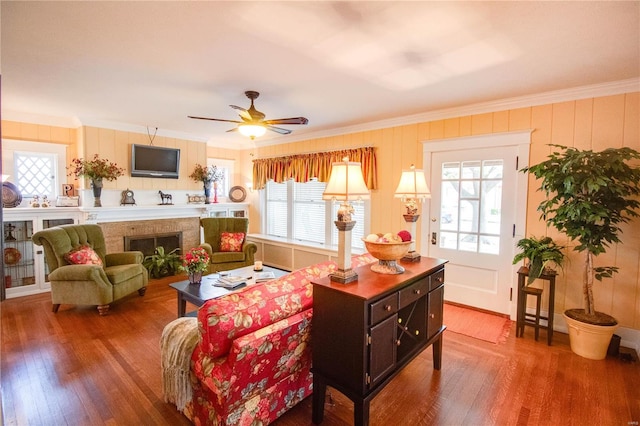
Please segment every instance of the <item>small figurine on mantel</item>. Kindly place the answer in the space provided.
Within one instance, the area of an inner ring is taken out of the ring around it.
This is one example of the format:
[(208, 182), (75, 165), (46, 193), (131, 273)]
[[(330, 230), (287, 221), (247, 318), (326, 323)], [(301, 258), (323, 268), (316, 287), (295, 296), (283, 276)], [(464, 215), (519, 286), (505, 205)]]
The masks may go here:
[(47, 195), (43, 195), (43, 198), (41, 203), (41, 207), (45, 208), (49, 207), (49, 201), (47, 197)]
[(161, 198), (161, 205), (173, 205), (172, 199), (172, 195), (170, 194), (166, 194), (161, 191), (158, 191)]
[(40, 207), (39, 195), (34, 195), (31, 202), (31, 207), (36, 208)]

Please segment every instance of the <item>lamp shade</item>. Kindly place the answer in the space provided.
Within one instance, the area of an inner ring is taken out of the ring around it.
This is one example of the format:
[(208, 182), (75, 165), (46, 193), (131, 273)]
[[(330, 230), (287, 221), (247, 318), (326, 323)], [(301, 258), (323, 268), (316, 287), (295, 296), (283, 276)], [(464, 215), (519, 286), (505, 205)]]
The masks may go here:
[(412, 165), (410, 170), (403, 170), (398, 186), (395, 192), (395, 198), (430, 198), (430, 191), (426, 182), (424, 171), (420, 169), (417, 169)]
[(264, 135), (266, 131), (265, 127), (260, 125), (242, 124), (238, 126), (239, 132), (243, 135), (252, 138), (259, 137)]
[(325, 190), (323, 194), (323, 199), (328, 200), (335, 200), (346, 201), (369, 198), (369, 191), (365, 183), (361, 168), (361, 163), (357, 162), (350, 162), (345, 158), (343, 162), (338, 162), (332, 163), (331, 174)]

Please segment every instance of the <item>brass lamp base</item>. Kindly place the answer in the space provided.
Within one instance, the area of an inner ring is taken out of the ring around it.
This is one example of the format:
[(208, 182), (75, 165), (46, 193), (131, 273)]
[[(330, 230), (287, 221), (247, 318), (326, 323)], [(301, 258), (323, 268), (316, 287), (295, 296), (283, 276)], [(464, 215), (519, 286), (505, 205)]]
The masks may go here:
[(358, 276), (356, 272), (352, 269), (345, 270), (337, 269), (336, 272), (329, 275), (330, 280), (339, 283), (346, 284), (357, 280)]
[(414, 251), (409, 251), (402, 259), (402, 260), (411, 262), (415, 262), (420, 261), (421, 257), (421, 256), (418, 252)]

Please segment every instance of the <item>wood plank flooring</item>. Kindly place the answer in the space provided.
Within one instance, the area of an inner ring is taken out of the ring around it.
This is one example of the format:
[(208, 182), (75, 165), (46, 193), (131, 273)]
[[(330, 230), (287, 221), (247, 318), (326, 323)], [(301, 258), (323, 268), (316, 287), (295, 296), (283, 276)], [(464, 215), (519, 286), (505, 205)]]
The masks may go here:
[[(100, 318), (95, 308), (62, 305), (57, 315), (52, 313), (49, 293), (7, 300), (0, 304), (1, 324), (0, 369), (4, 425), (186, 425), (191, 424), (172, 405), (162, 402), (159, 339), (164, 326), (176, 317), (177, 307), (175, 291), (169, 287), (167, 280), (151, 281), (145, 296), (133, 295), (112, 305), (109, 315)], [(528, 326), (524, 338), (515, 338), (515, 323), (507, 342), (497, 345), (447, 331), (444, 338), (442, 371), (432, 369), (432, 350), (426, 350), (403, 370), (371, 403), (371, 425), (637, 425), (640, 420), (640, 363), (611, 359), (600, 361), (586, 360), (571, 353), (566, 334), (554, 333), (554, 346), (547, 347), (544, 332), (536, 343), (532, 331)], [(330, 389), (333, 402), (326, 404), (324, 426), (353, 425), (352, 403), (338, 392)], [(311, 398), (307, 398), (275, 422), (279, 426), (311, 425)]]

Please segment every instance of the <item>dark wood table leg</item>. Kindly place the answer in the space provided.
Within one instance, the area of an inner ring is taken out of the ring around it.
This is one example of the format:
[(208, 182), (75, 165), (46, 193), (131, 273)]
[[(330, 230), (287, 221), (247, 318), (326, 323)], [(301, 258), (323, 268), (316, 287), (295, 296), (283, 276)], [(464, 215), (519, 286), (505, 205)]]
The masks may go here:
[(523, 337), (525, 324), (524, 326), (526, 307), (526, 297), (523, 291), (523, 288), (525, 284), (525, 279), (526, 275), (520, 272), (518, 273), (517, 304), (516, 333), (516, 337)]
[(369, 426), (369, 407), (370, 405), (368, 400), (360, 400), (358, 401), (354, 401), (354, 426)]
[(555, 291), (555, 275), (549, 279), (549, 300), (548, 325), (547, 332), (548, 344), (549, 346), (552, 344), (554, 317)]
[(323, 420), (325, 400), (326, 390), (326, 382), (317, 374), (313, 374), (313, 383), (312, 406), (312, 420), (314, 424), (320, 424)]
[(183, 317), (185, 316), (186, 312), (186, 300), (185, 300), (180, 292), (178, 292), (177, 302), (178, 318)]
[(442, 352), (442, 344), (443, 334), (441, 334), (437, 340), (432, 344), (433, 357), (433, 361), (434, 369), (436, 370), (440, 370), (441, 368)]

